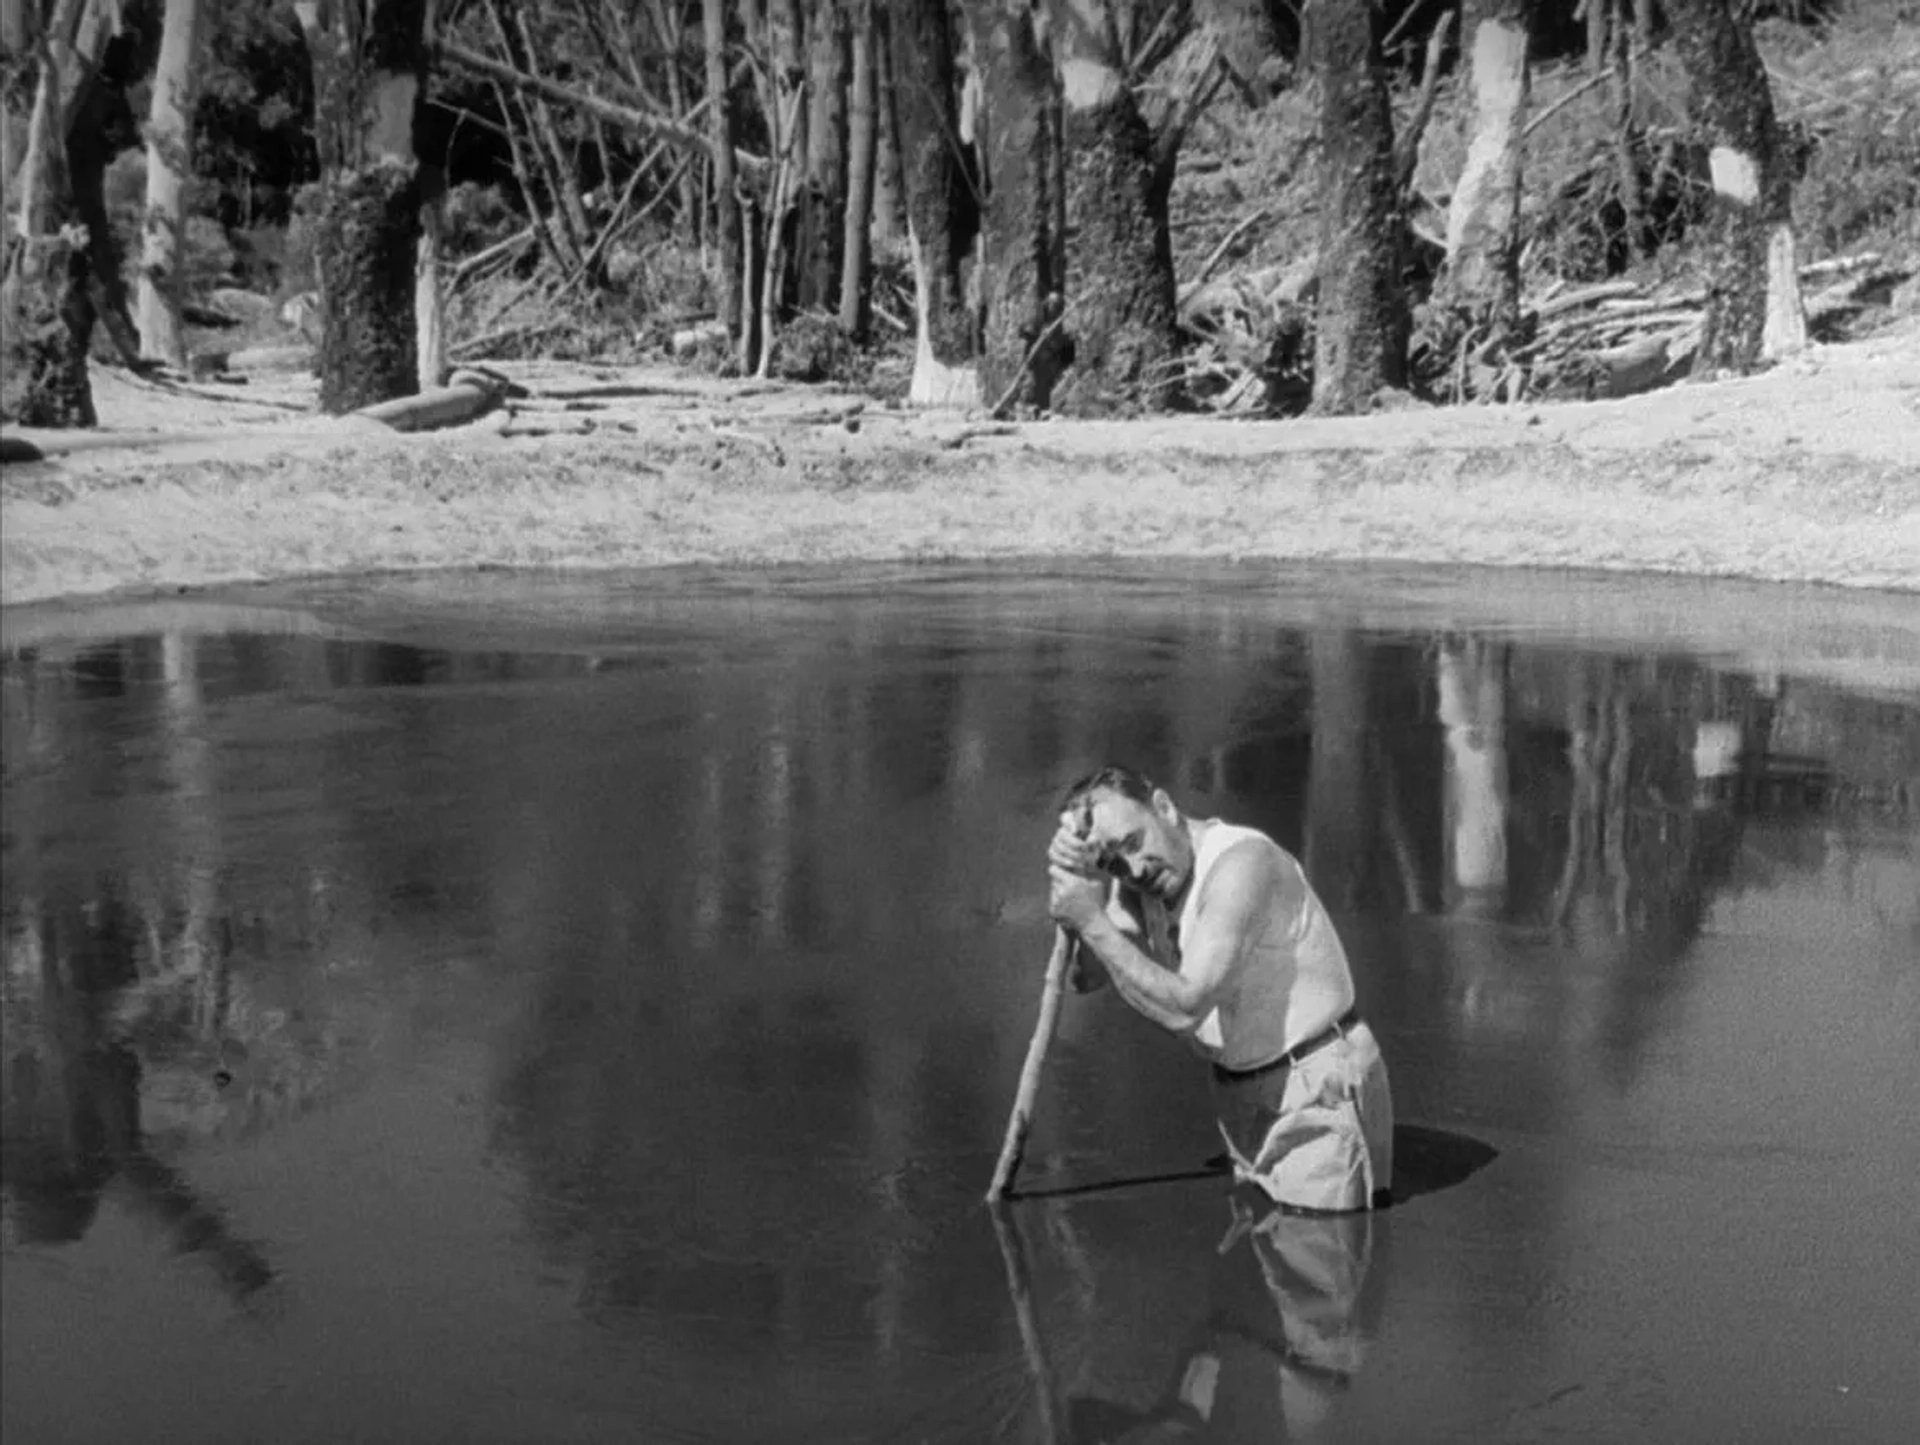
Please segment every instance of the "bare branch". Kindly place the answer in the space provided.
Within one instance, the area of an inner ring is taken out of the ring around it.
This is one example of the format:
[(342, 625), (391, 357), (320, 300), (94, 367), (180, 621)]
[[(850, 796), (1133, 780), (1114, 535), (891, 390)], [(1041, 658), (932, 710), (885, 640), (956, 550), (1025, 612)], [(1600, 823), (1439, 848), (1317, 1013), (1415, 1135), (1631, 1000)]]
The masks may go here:
[[(434, 45), (439, 58), (469, 68), (493, 79), (601, 119), (610, 124), (659, 139), (681, 149), (705, 155), (713, 154), (707, 137), (681, 120), (673, 120), (608, 101), (588, 91), (577, 90), (540, 77), (530, 76), (502, 62), (442, 37)], [(766, 158), (734, 149), (734, 163), (742, 178), (756, 186), (763, 185), (770, 166)]]

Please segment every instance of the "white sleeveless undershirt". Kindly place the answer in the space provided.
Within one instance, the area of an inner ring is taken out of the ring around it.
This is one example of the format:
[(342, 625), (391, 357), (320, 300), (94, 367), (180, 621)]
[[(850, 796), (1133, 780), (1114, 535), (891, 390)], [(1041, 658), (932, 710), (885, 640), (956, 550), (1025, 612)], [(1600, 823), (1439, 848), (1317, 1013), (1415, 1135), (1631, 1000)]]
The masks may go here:
[(1296, 912), (1289, 911), (1277, 887), (1266, 914), (1214, 1008), (1191, 1035), (1195, 1048), (1209, 1059), (1232, 1069), (1253, 1069), (1277, 1059), (1290, 1048), (1319, 1034), (1352, 1006), (1355, 995), (1349, 963), (1331, 921), (1294, 858), (1262, 832), (1209, 819), (1194, 823), (1197, 839), (1193, 878), (1179, 911), (1179, 939), (1194, 937), (1211, 872), (1227, 849), (1242, 842), (1271, 852), (1281, 869), (1297, 878), (1305, 904)]

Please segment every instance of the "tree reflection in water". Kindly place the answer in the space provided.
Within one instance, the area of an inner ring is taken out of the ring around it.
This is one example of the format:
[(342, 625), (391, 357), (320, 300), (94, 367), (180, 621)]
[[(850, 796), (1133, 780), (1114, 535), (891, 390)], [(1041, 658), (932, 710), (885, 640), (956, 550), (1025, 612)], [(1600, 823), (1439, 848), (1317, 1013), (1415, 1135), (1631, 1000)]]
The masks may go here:
[[(266, 1288), (275, 1275), (262, 1249), (233, 1232), (221, 1211), (201, 1198), (186, 1175), (153, 1150), (142, 1121), (142, 1089), (159, 1066), (186, 1071), (210, 1091), (229, 1087), (232, 1074), (221, 1061), (154, 1050), (135, 1041), (176, 1032), (163, 1022), (157, 1029), (136, 961), (136, 920), (110, 886), (86, 902), (65, 898), (45, 904), (34, 917), (8, 920), (7, 1048), (0, 1176), (21, 1242), (49, 1244), (79, 1241), (94, 1223), (104, 1200), (111, 1198), (166, 1237), (177, 1251), (206, 1260), (222, 1287), (242, 1302)], [(209, 982), (215, 994), (224, 992), (224, 963), (212, 968)], [(214, 1002), (214, 1019), (224, 1012), (224, 1002)]]

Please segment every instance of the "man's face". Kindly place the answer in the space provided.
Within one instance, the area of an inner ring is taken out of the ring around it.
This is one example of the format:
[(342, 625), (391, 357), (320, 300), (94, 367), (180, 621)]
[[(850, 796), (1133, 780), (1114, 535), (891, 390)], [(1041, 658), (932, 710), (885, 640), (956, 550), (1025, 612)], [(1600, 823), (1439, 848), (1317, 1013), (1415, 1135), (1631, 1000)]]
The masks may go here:
[(1191, 872), (1194, 855), (1176, 809), (1165, 792), (1156, 789), (1150, 806), (1115, 792), (1103, 789), (1090, 797), (1088, 839), (1100, 849), (1106, 870), (1136, 888), (1170, 901), (1179, 894)]

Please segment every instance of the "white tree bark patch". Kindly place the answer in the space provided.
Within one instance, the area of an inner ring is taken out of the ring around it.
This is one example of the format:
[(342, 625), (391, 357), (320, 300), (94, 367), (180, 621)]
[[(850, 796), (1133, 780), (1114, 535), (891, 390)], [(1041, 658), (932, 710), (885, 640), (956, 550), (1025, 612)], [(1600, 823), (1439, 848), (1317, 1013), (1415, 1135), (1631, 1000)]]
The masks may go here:
[(1709, 162), (1712, 185), (1717, 193), (1746, 207), (1757, 204), (1760, 193), (1760, 172), (1756, 160), (1745, 153), (1726, 146), (1716, 146), (1710, 151)]

